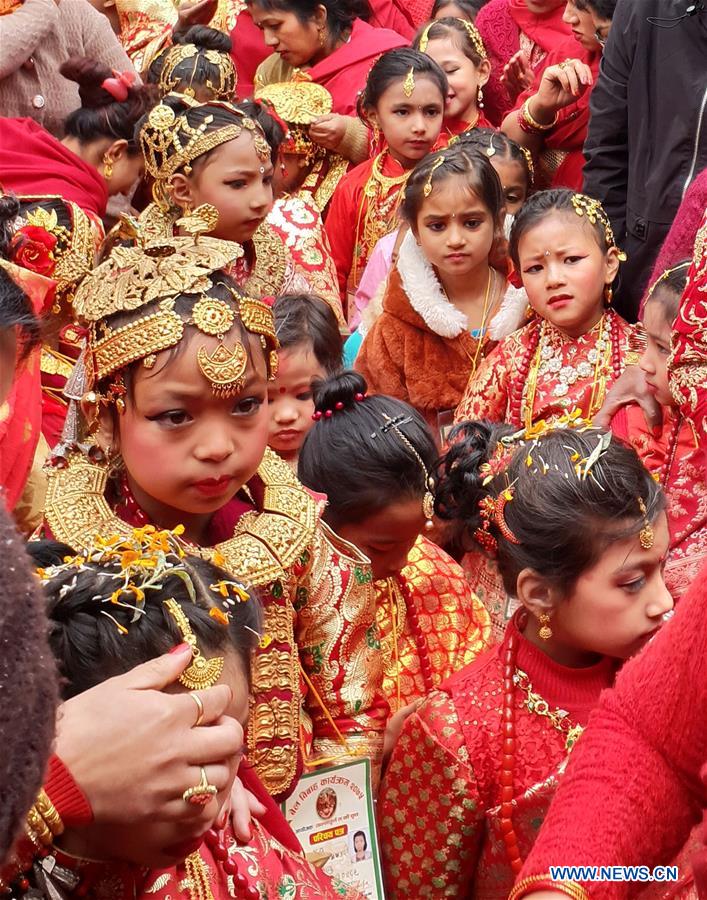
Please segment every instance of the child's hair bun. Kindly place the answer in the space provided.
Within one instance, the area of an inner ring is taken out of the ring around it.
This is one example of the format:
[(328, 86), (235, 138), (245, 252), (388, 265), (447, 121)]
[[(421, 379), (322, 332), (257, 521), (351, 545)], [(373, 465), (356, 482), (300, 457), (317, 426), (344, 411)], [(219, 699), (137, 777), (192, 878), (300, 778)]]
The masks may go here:
[(212, 50), (223, 53), (230, 53), (232, 49), (232, 41), (228, 34), (219, 30), (203, 25), (194, 25), (185, 32), (174, 36), (174, 44), (186, 45), (191, 44), (203, 50)]
[(337, 404), (339, 410), (353, 408), (357, 401), (357, 395), (360, 399), (367, 392), (367, 382), (361, 374), (353, 370), (346, 370), (328, 377), (326, 380), (315, 383), (313, 391), (316, 411), (324, 413), (329, 410), (333, 412), (337, 410)]
[(102, 87), (103, 82), (112, 75), (111, 70), (103, 63), (93, 59), (78, 56), (69, 58), (60, 67), (59, 71), (65, 78), (79, 84), (79, 95), (82, 107), (86, 109), (97, 109), (115, 102), (115, 98)]

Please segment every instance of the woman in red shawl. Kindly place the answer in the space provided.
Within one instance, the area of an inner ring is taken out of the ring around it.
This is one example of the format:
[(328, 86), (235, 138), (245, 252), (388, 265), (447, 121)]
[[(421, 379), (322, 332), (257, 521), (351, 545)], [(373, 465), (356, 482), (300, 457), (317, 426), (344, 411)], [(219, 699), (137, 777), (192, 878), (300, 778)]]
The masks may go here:
[(589, 101), (592, 87), (597, 78), (603, 45), (611, 25), (616, 0), (567, 0), (564, 21), (571, 26), (573, 34), (547, 55), (532, 87), (520, 94), (513, 109), (504, 120), (501, 130), (538, 157), (538, 181), (540, 187), (566, 187), (577, 191), (582, 189), (584, 161), (583, 149), (590, 117)]
[(306, 77), (324, 86), (333, 97), (332, 113), (321, 117), (310, 126), (310, 136), (316, 143), (349, 159), (358, 162), (368, 157), (368, 132), (355, 117), (358, 94), (363, 90), (369, 70), (380, 55), (388, 50), (405, 46), (407, 40), (395, 31), (373, 26), (359, 17), (361, 3), (356, 0), (326, 0), (322, 3), (312, 0), (248, 0), (250, 13), (256, 25), (263, 31), (265, 43), (275, 51), (258, 67), (255, 77), (256, 90), (274, 82), (290, 81), (295, 77)]
[[(491, 76), (485, 88), (486, 115), (492, 123), (498, 126), (515, 101), (517, 94), (531, 83), (534, 73), (550, 51), (569, 35), (569, 29), (563, 21), (564, 0), (491, 0), (480, 11), (475, 21), (488, 53), (491, 64)], [(516, 65), (506, 68), (513, 58)]]
[(59, 342), (58, 331), (71, 320), (71, 300), (78, 280), (93, 267), (95, 251), (104, 236), (103, 222), (109, 195), (128, 192), (143, 170), (143, 157), (133, 139), (135, 125), (152, 103), (153, 89), (134, 84), (130, 76), (113, 73), (98, 61), (78, 57), (65, 62), (59, 71), (67, 78), (78, 83), (82, 105), (66, 119), (64, 139), (60, 141), (31, 119), (3, 119), (0, 147), (0, 183), (5, 191), (15, 193), (20, 201), (19, 213), (10, 227), (14, 234), (8, 252), (13, 263), (56, 280), (54, 336), (49, 338), (42, 355), (42, 376), (44, 403), (42, 429), (50, 445), (59, 440), (66, 409), (62, 391), (78, 349), (69, 341)]

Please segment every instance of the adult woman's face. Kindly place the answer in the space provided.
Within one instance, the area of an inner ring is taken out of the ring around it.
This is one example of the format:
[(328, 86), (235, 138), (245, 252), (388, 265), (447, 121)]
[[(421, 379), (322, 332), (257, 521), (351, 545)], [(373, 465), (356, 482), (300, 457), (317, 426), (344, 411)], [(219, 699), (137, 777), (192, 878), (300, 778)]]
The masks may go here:
[(293, 12), (277, 9), (265, 10), (254, 2), (250, 7), (251, 15), (255, 24), (263, 33), (264, 40), (267, 46), (280, 55), (281, 59), (291, 66), (296, 68), (313, 65), (326, 55), (327, 32), (326, 25), (326, 10), (320, 6), (314, 17), (304, 22)]

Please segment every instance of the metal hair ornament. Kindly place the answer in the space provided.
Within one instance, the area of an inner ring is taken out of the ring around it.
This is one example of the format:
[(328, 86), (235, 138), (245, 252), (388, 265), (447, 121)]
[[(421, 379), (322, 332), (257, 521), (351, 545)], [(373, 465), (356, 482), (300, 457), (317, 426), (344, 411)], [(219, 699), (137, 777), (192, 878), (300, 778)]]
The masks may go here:
[(432, 164), (426, 181), (423, 188), (423, 197), (428, 198), (432, 192), (433, 186), (432, 182), (435, 171), (444, 163), (445, 159), (444, 155), (441, 155), (436, 158)]
[(474, 538), (483, 548), (494, 554), (499, 549), (497, 539), (490, 533), (490, 524), (495, 524), (504, 539), (513, 544), (520, 545), (520, 541), (509, 527), (505, 519), (505, 506), (514, 499), (513, 485), (509, 485), (500, 492), (495, 498), (489, 495), (481, 499), (479, 503), (479, 509), (482, 520), (482, 525), (474, 531)]
[(422, 511), (425, 518), (425, 530), (430, 531), (434, 528), (433, 518), (434, 514), (434, 491), (436, 486), (434, 478), (430, 474), (420, 455), (413, 445), (401, 430), (400, 426), (408, 424), (413, 421), (412, 417), (401, 414), (393, 418), (384, 413), (384, 424), (380, 426), (376, 432), (371, 433), (371, 438), (375, 439), (379, 433), (386, 434), (392, 430), (414, 457), (423, 472), (425, 492), (422, 499)]
[(408, 72), (403, 82), (403, 91), (406, 98), (410, 98), (414, 92), (415, 88), (414, 68), (412, 66)]
[[(465, 19), (456, 18), (456, 21), (460, 23), (464, 28), (477, 54), (482, 61), (488, 59), (487, 52), (480, 33), (474, 24)], [(438, 22), (434, 20), (427, 25), (422, 33), (418, 45), (419, 52), (426, 53), (429, 41), (429, 32)]]
[[(345, 405), (343, 401), (337, 401), (333, 409), (328, 409), (324, 411), (318, 410), (313, 413), (311, 417), (314, 422), (319, 421), (323, 418), (328, 419), (332, 418), (335, 413), (345, 410)], [(354, 396), (355, 402), (359, 403), (366, 399), (366, 393), (357, 392)]]
[[(205, 59), (217, 69), (219, 82), (215, 83), (208, 77), (203, 86), (211, 92), (212, 99), (229, 101), (233, 99), (237, 82), (236, 70), (230, 54), (211, 49), (204, 49), (192, 44), (175, 44), (165, 51), (159, 81), (159, 92), (163, 96), (176, 91), (192, 98), (196, 95), (193, 85), (197, 67), (201, 58)], [(177, 68), (187, 60), (192, 60), (191, 73), (176, 74)], [(185, 85), (180, 91), (176, 90), (180, 84)]]
[(664, 270), (661, 274), (652, 284), (649, 288), (645, 297), (644, 304), (650, 299), (655, 291), (661, 284), (665, 280), (673, 273), (682, 269), (688, 269), (691, 264), (690, 259), (671, 268)]
[[(598, 201), (580, 193), (576, 193), (571, 197), (571, 202), (576, 214), (580, 217), (586, 217), (589, 222), (594, 225), (598, 222), (603, 226), (605, 234), (606, 243), (608, 247), (617, 247), (612, 227), (609, 219), (601, 204)], [(619, 261), (626, 261), (627, 257), (623, 251), (619, 251)]]
[(197, 639), (185, 614), (178, 602), (171, 598), (164, 601), (164, 605), (174, 620), (185, 642), (190, 646), (192, 654), (192, 662), (182, 673), (178, 678), (179, 682), (189, 690), (199, 690), (211, 687), (217, 682), (223, 671), (224, 663), (224, 657), (215, 657), (207, 659), (202, 655), (197, 645)]
[(645, 503), (642, 498), (638, 497), (638, 504), (640, 512), (644, 520), (644, 525), (639, 534), (639, 541), (642, 548), (647, 550), (652, 548), (654, 541), (654, 530), (647, 516), (647, 509)]

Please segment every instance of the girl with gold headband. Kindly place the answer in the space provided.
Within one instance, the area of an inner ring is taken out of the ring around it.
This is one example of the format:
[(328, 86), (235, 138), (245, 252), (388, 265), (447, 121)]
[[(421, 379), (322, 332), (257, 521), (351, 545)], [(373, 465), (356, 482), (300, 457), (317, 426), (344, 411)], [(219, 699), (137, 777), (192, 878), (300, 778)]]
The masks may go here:
[[(209, 561), (187, 554), (179, 534), (142, 526), (125, 535), (94, 539), (75, 548), (52, 540), (29, 544), (46, 597), (49, 641), (62, 681), (62, 700), (68, 700), (165, 652), (182, 641), (190, 644), (194, 657), (174, 688), (190, 693), (200, 714), (199, 690), (205, 679), (230, 685), (234, 694), (226, 713), (246, 725), (252, 656), (261, 632), (261, 606), (254, 592)], [(212, 825), (189, 852), (167, 844), (165, 825), (151, 820), (132, 825), (64, 826), (43, 858), (13, 880), (14, 896), (21, 896), (31, 886), (35, 897), (110, 896), (118, 900), (141, 897), (258, 900), (286, 895), (294, 900), (362, 900), (361, 895), (334, 880), (304, 860), (296, 838), (273, 801), (266, 797), (266, 813), (252, 820), (252, 836), (246, 844), (237, 842), (230, 821)], [(174, 798), (204, 812), (209, 808), (220, 823), (219, 809), (227, 809), (231, 782), (248, 763), (193, 767), (195, 783)], [(246, 773), (253, 789), (262, 791), (250, 772)]]
[[(252, 100), (238, 106), (216, 101), (201, 104), (182, 96), (170, 95), (151, 111), (138, 133), (148, 174), (154, 179), (153, 190), (154, 201), (141, 216), (144, 227), (152, 233), (174, 233), (180, 229), (180, 220), (194, 209), (207, 218), (209, 234), (240, 243), (246, 251), (229, 272), (244, 289), (257, 297), (292, 292), (314, 293), (322, 297), (333, 309), (343, 329), (345, 325), (333, 282), (333, 264), (317, 212), (297, 203), (273, 208), (273, 175), (282, 133), (278, 123)], [(268, 129), (267, 139), (262, 125)]]
[(235, 101), (237, 74), (231, 57), (232, 43), (228, 35), (214, 28), (196, 25), (183, 34), (176, 34), (172, 45), (161, 52), (153, 59), (146, 73), (147, 82), (158, 84), (161, 97), (171, 93), (183, 94), (201, 102), (212, 100)]
[(80, 398), (89, 436), (85, 445), (70, 440), (49, 468), (45, 523), (53, 537), (76, 547), (90, 534), (123, 536), (134, 526), (184, 527), (184, 540), (189, 546), (257, 587), (265, 606), (264, 635), (254, 659), (253, 692), (248, 731), (249, 757), (270, 794), (286, 797), (292, 790), (303, 766), (315, 766), (319, 760), (367, 754), (377, 765), (388, 708), (380, 693), (381, 673), (369, 561), (320, 522), (322, 501), (305, 492), (286, 464), (266, 449), (268, 433), (267, 387), (277, 347), (271, 310), (265, 303), (242, 294), (227, 273), (242, 252), (238, 245), (215, 238), (173, 237), (119, 248), (84, 281), (75, 299), (76, 313), (88, 329), (83, 371), (78, 370), (71, 384), (73, 397)]
[(567, 760), (603, 690), (611, 685), (620, 662), (638, 653), (659, 628), (673, 604), (662, 578), (662, 564), (669, 543), (664, 494), (632, 450), (598, 429), (565, 427), (543, 432), (472, 422), (454, 428), (438, 476), (436, 510), (469, 540), (479, 541), (496, 560), (507, 590), (521, 605), (506, 629), (502, 642), (448, 679), (407, 719), (385, 774), (378, 803), (386, 893), (391, 899), (443, 897), (506, 898), (533, 844), (563, 774)]
[(477, 127), (484, 128), (492, 126), (484, 114), (483, 89), (489, 78), (490, 66), (484, 45), (476, 26), (468, 20), (448, 17), (439, 19), (428, 24), (419, 32), (412, 46), (434, 59), (446, 74), (449, 87), (446, 104), (443, 131), (450, 137), (469, 131)]
[[(603, 404), (608, 390), (628, 365), (637, 365), (641, 346), (637, 331), (610, 308), (613, 284), (622, 256), (601, 204), (583, 195), (559, 189), (534, 194), (518, 213), (511, 231), (509, 252), (536, 315), (525, 327), (504, 338), (483, 361), (471, 377), (456, 412), (456, 421), (487, 419), (529, 429), (542, 420), (550, 423), (569, 413), (591, 421)], [(489, 568), (485, 558), (477, 553), (466, 556), (471, 583), (499, 625), (503, 623), (506, 597), (496, 571)]]

